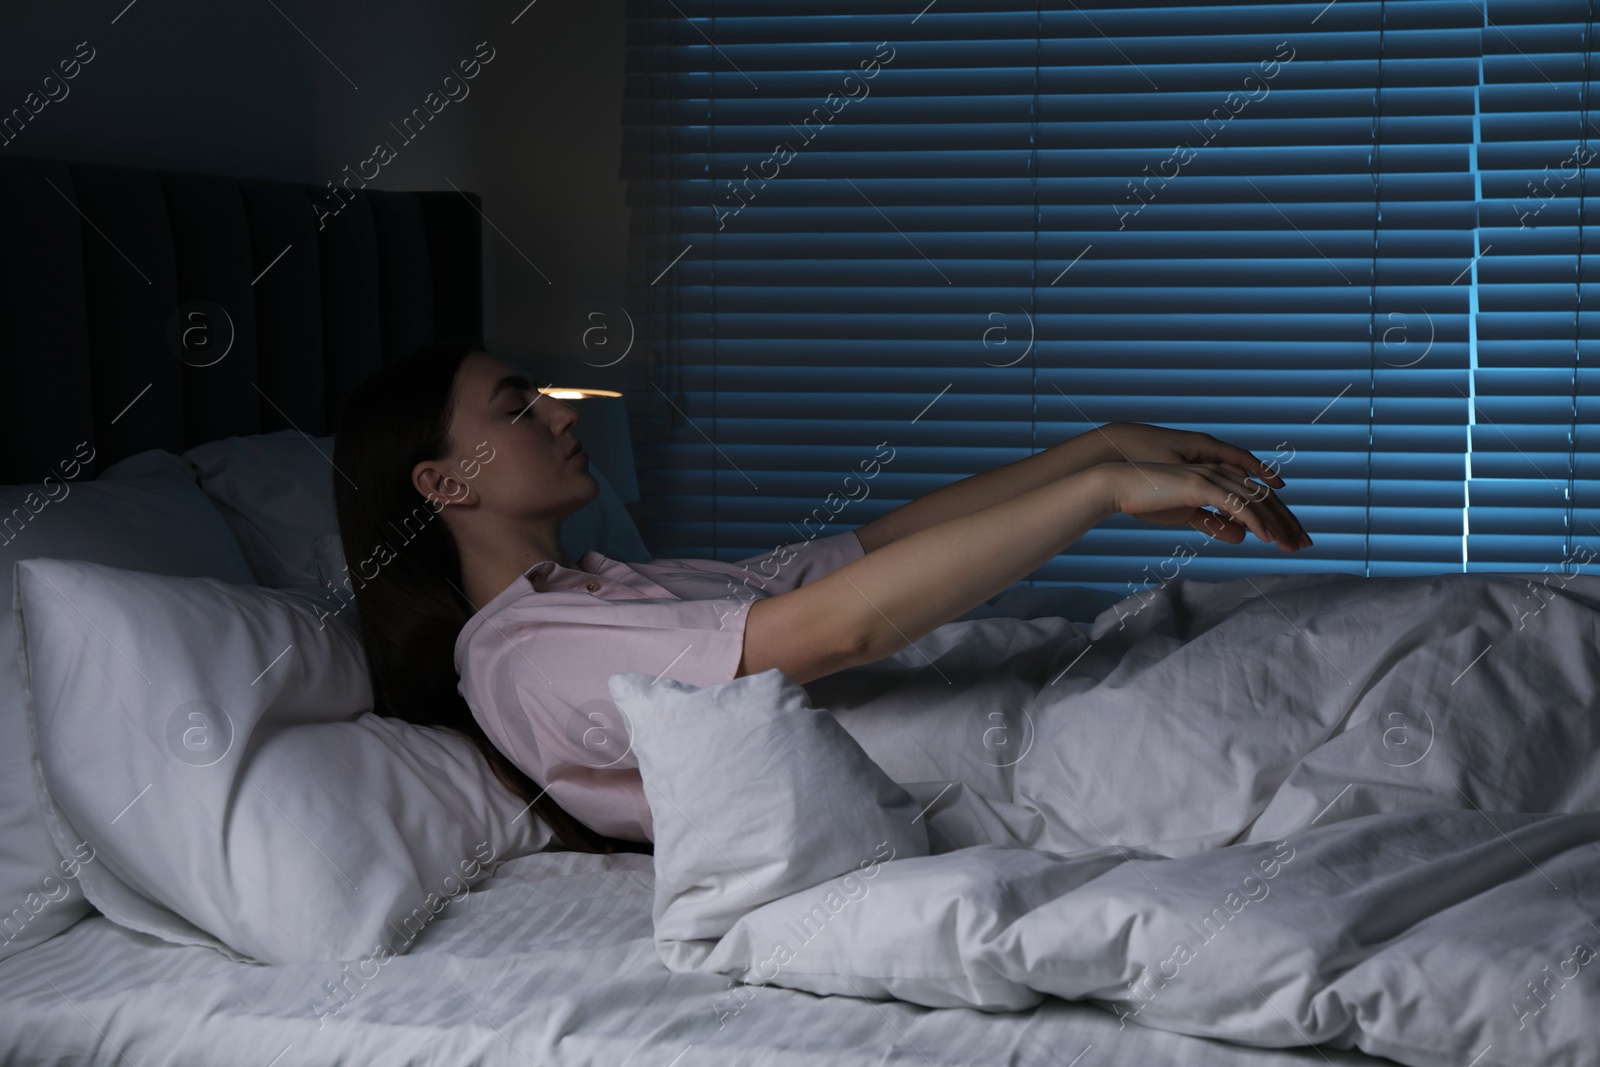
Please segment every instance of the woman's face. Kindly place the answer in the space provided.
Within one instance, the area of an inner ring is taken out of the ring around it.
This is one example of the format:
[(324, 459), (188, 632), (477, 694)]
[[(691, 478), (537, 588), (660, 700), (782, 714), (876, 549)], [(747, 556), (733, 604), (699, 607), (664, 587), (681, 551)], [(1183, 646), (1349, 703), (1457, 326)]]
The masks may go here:
[(414, 474), (424, 495), (471, 503), (492, 513), (515, 520), (568, 515), (599, 495), (598, 481), (589, 473), (586, 453), (572, 453), (580, 441), (574, 434), (578, 416), (573, 406), (540, 393), (519, 369), (479, 352), (463, 359), (456, 376), (449, 434), (453, 448), (445, 480), (423, 472), (430, 464), (419, 464)]

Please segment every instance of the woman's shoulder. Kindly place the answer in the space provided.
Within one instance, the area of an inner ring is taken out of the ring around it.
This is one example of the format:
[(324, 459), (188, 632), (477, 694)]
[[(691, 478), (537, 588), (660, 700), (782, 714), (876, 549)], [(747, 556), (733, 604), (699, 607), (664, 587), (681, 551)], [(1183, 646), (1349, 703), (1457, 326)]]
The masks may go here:
[(559, 621), (561, 616), (592, 601), (592, 596), (563, 589), (538, 589), (524, 574), (469, 618), (457, 635), (454, 647), (454, 656), (458, 673), (462, 673), (469, 660), (481, 666), (513, 649), (512, 630), (542, 621)]

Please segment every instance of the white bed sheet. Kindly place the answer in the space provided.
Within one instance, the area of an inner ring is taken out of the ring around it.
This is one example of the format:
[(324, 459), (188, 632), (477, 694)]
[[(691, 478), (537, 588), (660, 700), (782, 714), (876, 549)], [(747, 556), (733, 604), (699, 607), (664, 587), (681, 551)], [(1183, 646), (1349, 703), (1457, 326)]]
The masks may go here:
[(345, 975), (338, 964), (263, 966), (232, 962), (209, 948), (167, 944), (91, 916), (42, 945), (0, 963), (0, 1064), (297, 1067), (305, 1065), (636, 1065), (654, 1067), (728, 1065), (975, 1064), (1095, 1067), (1277, 1067), (1390, 1063), (1351, 1051), (1252, 1049), (1120, 1023), (1107, 1010), (1051, 999), (1032, 1011), (991, 1014), (964, 1008), (930, 1009), (902, 1002), (819, 996), (772, 986), (731, 988), (721, 976), (669, 972), (657, 957), (651, 929), (652, 865), (648, 856), (554, 852), (516, 858), (443, 911), (406, 954), (366, 968), (371, 980), (350, 983), (347, 1004), (319, 1019), (312, 1004), (336, 1005), (322, 986)]

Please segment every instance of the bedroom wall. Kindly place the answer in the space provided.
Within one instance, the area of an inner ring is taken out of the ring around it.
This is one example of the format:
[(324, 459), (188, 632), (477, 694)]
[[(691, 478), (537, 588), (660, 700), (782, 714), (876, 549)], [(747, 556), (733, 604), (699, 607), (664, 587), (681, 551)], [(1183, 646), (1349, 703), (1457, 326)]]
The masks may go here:
[[(505, 36), (504, 65), (493, 73), (499, 79), (480, 110), (481, 190), (494, 227), (485, 233), (495, 252), (489, 285), (496, 321), (489, 324), (490, 342), (511, 358), (571, 365), (585, 384), (622, 386), (639, 363), (639, 349), (615, 368), (602, 369), (611, 356), (583, 343), (584, 326), (603, 321), (620, 335), (617, 311), (624, 300), (629, 223), (620, 171), (624, 60), (624, 21), (622, 0), (590, 0), (582, 3), (546, 1), (528, 9)], [(606, 313), (605, 321), (585, 317), (595, 309)], [(511, 0), (513, 14), (528, 0)]]
[[(289, 180), (310, 180), (317, 171), (317, 150), (312, 119), (321, 82), (311, 68), (321, 61), (289, 23), (268, 4), (208, 4), (198, 0), (140, 0), (125, 10), (126, 0), (104, 2), (8, 5), (0, 35), (0, 111), (9, 115), (34, 90), (55, 97), (0, 147), (3, 153), (116, 164), (245, 174)], [(92, 57), (59, 88), (43, 82), (48, 75), (60, 76), (59, 61), (73, 57), (81, 42)], [(299, 4), (279, 1), (292, 18)], [(339, 43), (329, 38), (324, 45), (340, 52)]]
[[(9, 5), (0, 34), (0, 114), (21, 106), (32, 91), (49, 101), (25, 124), (0, 140), (0, 153), (235, 174), (321, 184), (364, 169), (380, 142), (394, 151), (369, 184), (378, 188), (463, 188), (482, 195), (485, 215), (486, 334), (496, 353), (537, 365), (581, 362), (581, 317), (586, 306), (621, 304), (625, 272), (627, 222), (619, 173), (623, 55), (622, 0), (591, 2), (348, 0), (336, 5), (297, 0), (217, 4), (193, 0), (110, 0), (103, 3)], [(623, 371), (585, 370), (583, 382), (603, 385)], [(444, 85), (463, 63), (478, 63), (475, 78)], [(71, 80), (61, 80), (59, 63), (86, 55)]]
[[(624, 54), (623, 0), (341, 0), (259, 0), (224, 5), (193, 0), (76, 0), (68, 3), (10, 5), (0, 26), (0, 117), (19, 107), (28, 118), (0, 134), (0, 154), (259, 177), (321, 185), (331, 182), (386, 189), (466, 189), (481, 195), (484, 214), (485, 334), (493, 353), (528, 367), (541, 382), (647, 391), (640, 344), (622, 364), (605, 366), (622, 345), (585, 350), (586, 311), (600, 308), (621, 342), (629, 223), (619, 173)], [(657, 422), (604, 401), (588, 409), (595, 428), (629, 420), (635, 441), (655, 435)], [(611, 472), (625, 495), (633, 482), (615, 458)], [(594, 453), (604, 456), (603, 436), (595, 433)]]

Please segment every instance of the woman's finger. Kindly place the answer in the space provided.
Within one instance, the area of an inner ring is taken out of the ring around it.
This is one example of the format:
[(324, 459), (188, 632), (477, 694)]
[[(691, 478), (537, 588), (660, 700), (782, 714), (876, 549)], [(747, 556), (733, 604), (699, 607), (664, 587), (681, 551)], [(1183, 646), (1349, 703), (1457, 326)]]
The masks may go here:
[(1202, 508), (1196, 508), (1196, 518), (1189, 524), (1209, 537), (1232, 544), (1239, 544), (1247, 537), (1248, 531), (1244, 525), (1233, 521), (1222, 514)]
[(1244, 468), (1232, 463), (1226, 462), (1221, 462), (1217, 464), (1238, 480), (1242, 482), (1247, 482), (1249, 478), (1253, 477), (1252, 473)]
[(1269, 539), (1275, 541), (1284, 551), (1296, 551), (1309, 545), (1310, 541), (1299, 521), (1271, 488), (1254, 481), (1237, 482), (1219, 471), (1217, 478), (1225, 483), (1246, 502), (1264, 526), (1273, 535)]
[(1251, 502), (1263, 506), (1268, 523), (1279, 533), (1278, 541), (1286, 548), (1308, 546), (1310, 540), (1298, 518), (1268, 485), (1250, 479), (1249, 475), (1240, 468), (1230, 463), (1219, 463), (1220, 467), (1242, 484), (1246, 491), (1245, 495)]
[(1215, 467), (1210, 468), (1202, 466), (1200, 470), (1213, 487), (1213, 495), (1207, 502), (1236, 522), (1246, 526), (1263, 541), (1273, 541), (1279, 538), (1258, 502), (1251, 499), (1252, 493), (1246, 486)]
[(1232, 464), (1244, 468), (1252, 477), (1257, 477), (1278, 487), (1282, 487), (1285, 483), (1274, 467), (1265, 464), (1249, 451), (1216, 439), (1213, 446), (1218, 461)]
[(1272, 498), (1272, 504), (1281, 514), (1281, 520), (1291, 532), (1294, 544), (1301, 547), (1309, 547), (1310, 539), (1298, 517), (1274, 494)]
[[(1261, 486), (1263, 491), (1258, 498), (1272, 514), (1274, 523), (1283, 533), (1286, 544), (1303, 547), (1309, 543), (1309, 538), (1298, 518), (1286, 504), (1269, 487)], [(1246, 483), (1258, 485), (1261, 483)]]

